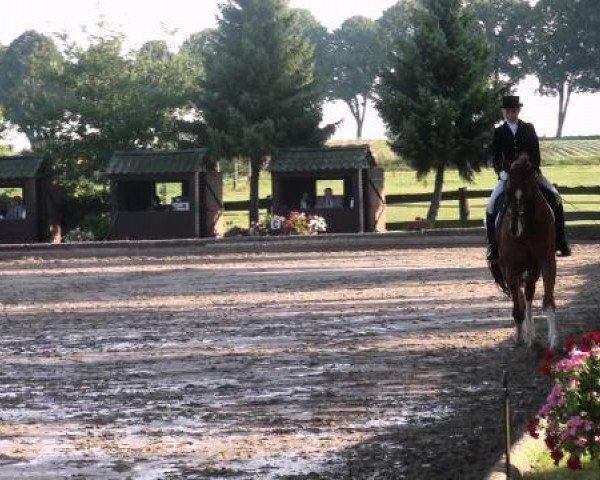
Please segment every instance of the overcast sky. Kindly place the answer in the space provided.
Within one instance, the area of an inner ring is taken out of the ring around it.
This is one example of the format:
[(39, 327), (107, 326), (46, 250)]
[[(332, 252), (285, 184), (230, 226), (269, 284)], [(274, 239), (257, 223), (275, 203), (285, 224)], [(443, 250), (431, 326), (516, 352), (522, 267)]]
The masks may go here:
[[(134, 48), (148, 40), (165, 38), (173, 48), (177, 48), (191, 33), (215, 26), (219, 0), (172, 0), (151, 2), (146, 0), (17, 0), (3, 2), (3, 12), (0, 18), (0, 42), (5, 45), (29, 28), (48, 34), (67, 31), (73, 38), (84, 38), (82, 27), (92, 28), (102, 19), (127, 35), (129, 48)], [(329, 29), (335, 29), (347, 18), (354, 15), (363, 15), (376, 19), (387, 8), (394, 4), (396, 0), (290, 0), (291, 7), (309, 9), (318, 20)], [(522, 119), (534, 122), (539, 135), (554, 136), (557, 124), (557, 100), (534, 94), (537, 84), (535, 78), (529, 78), (519, 87), (518, 92), (523, 98)], [(600, 95), (574, 95), (568, 114), (564, 131), (565, 135), (600, 134), (600, 123), (595, 120), (600, 109)], [(356, 126), (343, 104), (326, 105), (325, 122), (345, 119), (337, 134), (336, 138), (353, 138)], [(379, 138), (385, 136), (385, 130), (375, 110), (371, 109), (367, 114), (364, 132), (364, 138)]]

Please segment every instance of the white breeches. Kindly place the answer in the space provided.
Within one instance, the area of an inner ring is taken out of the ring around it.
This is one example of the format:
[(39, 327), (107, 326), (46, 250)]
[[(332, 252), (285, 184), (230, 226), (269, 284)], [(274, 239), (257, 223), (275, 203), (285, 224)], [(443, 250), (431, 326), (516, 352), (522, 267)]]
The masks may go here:
[[(491, 195), (487, 205), (486, 212), (490, 214), (494, 213), (494, 207), (497, 200), (505, 191), (507, 181), (502, 179), (498, 181), (498, 182)], [(554, 194), (556, 198), (558, 203), (561, 204), (562, 200), (558, 191), (555, 187), (547, 178), (540, 174), (537, 179), (539, 184), (543, 187), (550, 191)]]
[(486, 212), (491, 215), (494, 211), (495, 205), (498, 198), (504, 193), (506, 186), (507, 180), (499, 180), (496, 186), (493, 190), (487, 205)]

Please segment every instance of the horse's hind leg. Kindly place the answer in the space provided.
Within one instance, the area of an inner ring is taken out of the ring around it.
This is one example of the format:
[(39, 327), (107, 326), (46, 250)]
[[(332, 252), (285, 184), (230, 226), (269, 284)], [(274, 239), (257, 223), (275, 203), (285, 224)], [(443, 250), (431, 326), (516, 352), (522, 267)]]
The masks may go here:
[(528, 347), (532, 346), (535, 340), (536, 335), (535, 328), (535, 324), (533, 319), (532, 304), (535, 293), (537, 280), (539, 277), (539, 271), (537, 272), (528, 272), (525, 282), (525, 307), (524, 330), (524, 339)]
[(556, 306), (554, 296), (554, 291), (556, 279), (556, 260), (553, 254), (550, 259), (542, 267), (542, 272), (544, 289), (543, 306), (543, 311), (546, 313), (548, 328), (549, 348), (553, 350), (558, 346), (559, 335), (555, 315)]

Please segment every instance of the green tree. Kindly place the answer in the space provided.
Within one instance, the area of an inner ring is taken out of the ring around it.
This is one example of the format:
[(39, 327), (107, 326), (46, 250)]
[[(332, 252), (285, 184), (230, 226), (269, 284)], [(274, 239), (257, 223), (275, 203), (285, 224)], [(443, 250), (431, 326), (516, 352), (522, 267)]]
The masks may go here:
[(533, 26), (529, 54), (533, 70), (540, 83), (539, 92), (543, 95), (558, 97), (558, 124), (556, 136), (561, 137), (572, 93), (596, 91), (600, 89), (598, 56), (600, 52), (600, 46), (597, 33), (600, 29), (600, 24), (597, 0), (541, 0), (534, 6), (534, 16), (536, 20)]
[(421, 0), (411, 12), (411, 34), (398, 41), (394, 63), (382, 74), (377, 105), (382, 117), (386, 123), (391, 147), (415, 169), (418, 179), (433, 171), (435, 175), (434, 191), (427, 218), (430, 223), (435, 222), (440, 204), (445, 170), (456, 167), (461, 177), (469, 181), (484, 163), (483, 148), (489, 138), (491, 126), (497, 118), (497, 98), (492, 85), (488, 45), (472, 16), (462, 5), (461, 0)]
[[(10, 145), (3, 143), (6, 139), (6, 133), (5, 126), (6, 122), (4, 116), (2, 108), (0, 106), (0, 155), (8, 155), (11, 151)], [(0, 46), (0, 56), (1, 54), (1, 44)]]
[(191, 34), (183, 43), (180, 49), (180, 54), (188, 55), (192, 60), (203, 66), (207, 57), (214, 54), (214, 39), (216, 31), (213, 29), (206, 29), (201, 31)]
[(150, 62), (163, 63), (167, 62), (172, 59), (173, 55), (170, 51), (166, 41), (162, 40), (152, 40), (143, 44), (138, 51), (136, 55), (138, 59), (142, 59), (150, 61)]
[[(199, 86), (203, 73), (203, 66), (190, 57), (185, 55), (171, 53), (164, 41), (151, 41), (143, 45), (137, 53), (131, 74), (131, 82), (141, 97), (140, 103), (144, 103), (140, 109), (148, 126), (146, 145), (157, 146), (164, 148), (179, 147), (186, 145), (186, 141), (182, 137), (187, 131), (184, 125), (190, 122), (185, 119), (196, 116), (195, 106), (198, 101), (200, 90)], [(137, 139), (138, 145), (142, 145), (142, 136)]]
[(147, 148), (170, 148), (177, 145), (177, 132), (175, 126), (175, 113), (178, 108), (185, 106), (197, 87), (198, 80), (196, 72), (184, 58), (171, 54), (164, 42), (148, 42), (137, 51), (127, 56), (122, 55), (124, 37), (118, 34), (91, 37), (89, 45), (86, 49), (71, 43), (66, 50), (67, 61), (60, 77), (68, 92), (65, 109), (69, 116), (65, 127), (52, 145), (57, 170), (68, 190), (83, 189), (93, 192), (113, 151), (124, 149)]
[(356, 135), (357, 139), (362, 138), (363, 127), (369, 101), (374, 99), (374, 88), (378, 74), (384, 62), (384, 55), (382, 39), (376, 22), (365, 17), (355, 16), (344, 21), (340, 28), (333, 32), (331, 40), (331, 54), (332, 76), (330, 99), (341, 99), (349, 108), (357, 126)]
[(530, 29), (532, 18), (531, 6), (527, 0), (472, 0), (471, 6), (478, 21), (491, 47), (492, 53), (491, 57), (496, 84), (500, 84), (501, 80), (516, 85), (526, 75), (528, 67), (527, 38)]
[(250, 184), (250, 221), (258, 221), (258, 199), (259, 173), (270, 154), (280, 147), (321, 145), (332, 134), (332, 127), (320, 128), (322, 108), (314, 77), (313, 48), (302, 32), (295, 15), (284, 0), (230, 0), (221, 7), (214, 47), (215, 54), (207, 58), (201, 109), (210, 132), (212, 146), (216, 154), (228, 158), (237, 156), (249, 159), (251, 167)]
[(331, 37), (328, 31), (312, 14), (309, 10), (303, 9), (292, 9), (293, 13), (297, 16), (297, 21), (304, 36), (309, 40), (313, 47), (314, 51), (314, 74), (316, 87), (324, 99), (325, 99), (330, 88), (331, 80), (331, 54), (330, 50), (331, 42)]
[(402, 39), (409, 35), (410, 29), (410, 11), (414, 4), (414, 0), (402, 0), (397, 2), (383, 12), (381, 16), (377, 21), (385, 55), (387, 59), (393, 59), (396, 49)]
[(203, 81), (205, 68), (206, 59), (214, 54), (214, 41), (216, 33), (216, 29), (204, 29), (204, 30), (191, 34), (183, 43), (178, 53), (179, 56), (190, 64), (190, 68), (195, 72), (194, 75), (197, 79), (197, 87), (192, 93), (188, 107), (184, 109), (176, 119), (175, 124), (176, 129), (179, 135), (178, 146), (181, 148), (191, 148), (204, 147), (208, 145), (208, 131), (199, 106), (201, 102), (202, 91), (200, 86)]
[(52, 39), (35, 31), (31, 30), (25, 32), (11, 42), (0, 56), (0, 104), (3, 108), (6, 121), (26, 135), (33, 150), (42, 150), (47, 140), (52, 138), (61, 125), (64, 90), (61, 84), (53, 81), (53, 74), (61, 71), (63, 59)]

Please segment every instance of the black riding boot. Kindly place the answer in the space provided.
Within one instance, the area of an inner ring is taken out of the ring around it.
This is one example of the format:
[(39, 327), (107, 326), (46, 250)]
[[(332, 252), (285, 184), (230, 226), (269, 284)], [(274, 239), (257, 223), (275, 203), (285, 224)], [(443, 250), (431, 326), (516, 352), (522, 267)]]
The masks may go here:
[(556, 249), (560, 252), (561, 256), (570, 256), (572, 252), (567, 240), (566, 236), (565, 225), (565, 220), (564, 211), (562, 203), (557, 203), (554, 210), (555, 217), (556, 235)]
[(498, 247), (495, 232), (495, 215), (486, 212), (486, 230), (487, 234), (488, 246), (486, 257), (487, 261), (494, 261), (498, 260), (499, 256)]
[(566, 238), (564, 210), (562, 204), (551, 191), (543, 188), (541, 190), (549, 204), (554, 214), (555, 220), (556, 242), (556, 250), (560, 252), (561, 256), (571, 256), (571, 250)]

